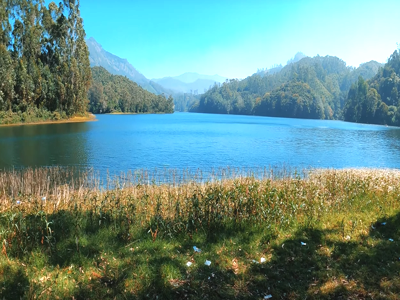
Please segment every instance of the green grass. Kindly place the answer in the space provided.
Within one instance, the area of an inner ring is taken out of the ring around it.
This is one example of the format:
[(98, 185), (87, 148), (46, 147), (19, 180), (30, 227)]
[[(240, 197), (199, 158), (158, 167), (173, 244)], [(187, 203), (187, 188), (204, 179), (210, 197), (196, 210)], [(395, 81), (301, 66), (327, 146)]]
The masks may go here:
[[(95, 187), (85, 188), (85, 179), (62, 185), (62, 177), (52, 170), (41, 169), (0, 173), (0, 235), (2, 243), (0, 258), (0, 299), (260, 299), (269, 294), (275, 299), (400, 299), (400, 172), (387, 170), (317, 170), (305, 177), (294, 177), (254, 179), (250, 177), (204, 183), (190, 183), (175, 185), (151, 185), (139, 184), (105, 191)], [(201, 248), (200, 254), (194, 251), (193, 246)], [(210, 267), (203, 264), (207, 260), (211, 261)]]

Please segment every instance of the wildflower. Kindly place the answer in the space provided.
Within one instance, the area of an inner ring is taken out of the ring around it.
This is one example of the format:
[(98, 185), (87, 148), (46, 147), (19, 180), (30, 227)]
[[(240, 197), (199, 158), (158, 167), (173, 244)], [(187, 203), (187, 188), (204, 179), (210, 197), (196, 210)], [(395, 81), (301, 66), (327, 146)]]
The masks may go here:
[(21, 204), (21, 201), (17, 200), (19, 201), (16, 201), (16, 204), (19, 204), (17, 205)]
[(205, 261), (205, 265), (210, 266), (211, 265), (211, 261), (207, 260)]

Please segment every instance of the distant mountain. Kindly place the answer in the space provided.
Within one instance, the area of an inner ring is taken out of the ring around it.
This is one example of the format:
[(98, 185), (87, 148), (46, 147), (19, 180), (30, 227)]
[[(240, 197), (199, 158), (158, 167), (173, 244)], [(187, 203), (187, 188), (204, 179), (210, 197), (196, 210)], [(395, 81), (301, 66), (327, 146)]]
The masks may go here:
[(216, 83), (220, 83), (220, 81), (211, 80), (205, 79), (198, 79), (194, 82), (186, 84), (190, 87), (190, 90), (198, 90), (199, 92), (199, 94), (203, 94), (204, 92), (208, 90)]
[(289, 65), (293, 63), (295, 63), (306, 57), (307, 57), (304, 53), (300, 52), (297, 52), (293, 58), (287, 61), (287, 65)]
[(228, 78), (217, 75), (205, 75), (192, 72), (187, 72), (183, 74), (178, 76), (172, 77), (173, 78), (181, 81), (185, 83), (192, 83), (200, 79), (203, 80), (209, 80), (213, 82), (220, 82), (220, 83), (224, 82)]
[(188, 92), (188, 90), (190, 90), (184, 82), (178, 80), (171, 77), (165, 77), (161, 79), (152, 79), (159, 84), (164, 87), (168, 87), (170, 89), (175, 91)]
[(164, 88), (158, 84), (148, 79), (131, 65), (126, 59), (123, 59), (103, 49), (101, 45), (92, 37), (86, 40), (86, 41), (90, 54), (89, 58), (91, 67), (100, 66), (104, 68), (112, 74), (125, 76), (139, 85), (148, 91), (157, 94), (161, 94), (163, 93), (167, 95), (172, 94), (172, 92)]
[(181, 75), (173, 77), (166, 77), (159, 79), (153, 79), (153, 81), (159, 84), (165, 88), (184, 93), (189, 93), (202, 94), (216, 83), (223, 83), (227, 78), (217, 75), (205, 75), (192, 72), (188, 72)]
[(203, 93), (215, 84), (216, 81), (204, 79), (198, 79), (195, 81), (190, 83), (186, 83), (174, 78), (170, 77), (165, 77), (165, 78), (154, 80), (157, 83), (165, 88), (178, 92), (184, 93), (188, 93), (201, 94)]
[[(273, 65), (272, 67), (268, 68), (264, 68), (258, 69), (256, 74), (260, 75), (261, 76), (271, 75), (275, 74), (279, 72), (283, 69), (284, 66), (281, 64), (279, 65)], [(287, 61), (287, 65), (293, 64), (298, 62), (302, 59), (307, 57), (304, 53), (300, 52), (297, 52), (295, 56)]]

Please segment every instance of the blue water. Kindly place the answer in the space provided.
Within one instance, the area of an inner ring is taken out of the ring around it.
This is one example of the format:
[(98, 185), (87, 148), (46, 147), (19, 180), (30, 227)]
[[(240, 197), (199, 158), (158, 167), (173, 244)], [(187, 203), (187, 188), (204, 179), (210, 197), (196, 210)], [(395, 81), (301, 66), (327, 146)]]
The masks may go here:
[(241, 168), (272, 167), (286, 166), (300, 169), (312, 167), (331, 168), (359, 167), (400, 168), (400, 129), (381, 126), (357, 124), (337, 121), (290, 119), (249, 116), (177, 113), (169, 115), (97, 115), (98, 122), (22, 126), (12, 127), (0, 127), (0, 168), (50, 166), (57, 165), (66, 166), (91, 167), (102, 172), (108, 171), (115, 173), (138, 169), (156, 169), (169, 168), (181, 170), (186, 169), (200, 169), (205, 171), (226, 166)]

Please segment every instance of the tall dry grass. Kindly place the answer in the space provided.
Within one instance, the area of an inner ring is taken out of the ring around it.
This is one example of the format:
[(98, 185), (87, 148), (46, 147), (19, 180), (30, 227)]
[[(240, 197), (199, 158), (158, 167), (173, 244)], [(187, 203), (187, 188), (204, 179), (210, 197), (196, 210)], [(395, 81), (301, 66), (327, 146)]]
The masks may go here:
[[(379, 206), (382, 201), (397, 209), (400, 192), (400, 170), (353, 169), (349, 170), (307, 170), (300, 174), (286, 172), (285, 176), (275, 177), (273, 171), (262, 171), (262, 176), (243, 176), (230, 170), (226, 170), (206, 181), (197, 174), (171, 172), (161, 174), (149, 174), (148, 172), (123, 174), (107, 181), (108, 189), (93, 172), (78, 173), (74, 170), (59, 168), (45, 168), (0, 172), (0, 202), (1, 226), (6, 229), (1, 236), (4, 244), (13, 244), (12, 239), (19, 236), (21, 247), (28, 247), (29, 241), (22, 242), (22, 237), (32, 234), (31, 220), (37, 220), (31, 216), (41, 216), (42, 224), (39, 228), (51, 227), (50, 222), (60, 222), (57, 218), (60, 212), (69, 212), (75, 216), (76, 228), (83, 230), (89, 226), (100, 227), (112, 224), (115, 231), (128, 238), (132, 226), (139, 226), (155, 234), (174, 234), (202, 229), (207, 231), (220, 226), (230, 225), (278, 226), (285, 227), (297, 222), (311, 224), (326, 214), (364, 207), (368, 205)], [(51, 229), (52, 235), (49, 240), (55, 236)]]

